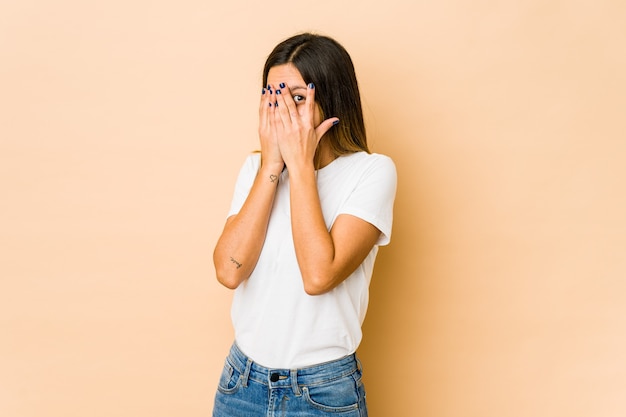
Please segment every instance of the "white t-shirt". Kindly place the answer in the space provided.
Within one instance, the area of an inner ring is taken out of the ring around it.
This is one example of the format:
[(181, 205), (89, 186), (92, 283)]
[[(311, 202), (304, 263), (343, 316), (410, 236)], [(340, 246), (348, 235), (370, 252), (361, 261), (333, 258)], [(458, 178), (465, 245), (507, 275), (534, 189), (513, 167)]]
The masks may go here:
[[(381, 231), (381, 236), (362, 264), (344, 281), (332, 290), (321, 295), (311, 296), (304, 291), (301, 274), (296, 258), (292, 234), (290, 214), (289, 175), (287, 169), (281, 173), (268, 226), (265, 242), (256, 266), (250, 277), (235, 290), (231, 312), (236, 342), (242, 351), (254, 361), (266, 367), (291, 369), (313, 365), (337, 359), (355, 352), (362, 338), (361, 326), (368, 306), (370, 282), (378, 247), (389, 243), (392, 228), (393, 206), (396, 189), (396, 169), (391, 159), (384, 155), (359, 152), (339, 157), (317, 172), (317, 181), (323, 215), (329, 231), (339, 214), (350, 214), (371, 223)], [(260, 167), (260, 154), (256, 153), (247, 158), (239, 174), (229, 216), (238, 213), (244, 203)]]

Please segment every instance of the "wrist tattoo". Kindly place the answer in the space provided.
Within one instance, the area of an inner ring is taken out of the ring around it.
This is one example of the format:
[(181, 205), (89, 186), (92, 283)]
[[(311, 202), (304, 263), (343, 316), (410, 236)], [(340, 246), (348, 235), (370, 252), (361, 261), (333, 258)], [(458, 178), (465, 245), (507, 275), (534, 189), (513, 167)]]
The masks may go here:
[(269, 177), (271, 182), (274, 183), (278, 180), (278, 176), (274, 174), (271, 174)]
[(237, 261), (232, 257), (230, 257), (231, 262), (235, 264), (236, 264), (238, 270), (242, 265), (242, 264)]

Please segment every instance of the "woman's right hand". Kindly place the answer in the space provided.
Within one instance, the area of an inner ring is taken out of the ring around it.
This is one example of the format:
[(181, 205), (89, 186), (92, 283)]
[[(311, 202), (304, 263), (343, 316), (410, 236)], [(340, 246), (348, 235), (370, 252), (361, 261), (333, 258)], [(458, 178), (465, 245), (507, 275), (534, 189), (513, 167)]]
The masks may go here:
[(264, 89), (260, 100), (259, 119), (259, 133), (261, 148), (261, 167), (256, 176), (245, 201), (238, 212), (228, 218), (213, 253), (213, 258), (218, 281), (228, 288), (234, 289), (251, 275), (259, 258), (263, 246), (280, 175), (285, 165), (278, 144), (276, 130), (272, 125), (276, 100), (274, 87)]
[(282, 171), (284, 165), (284, 161), (280, 152), (277, 139), (276, 130), (271, 127), (271, 119), (274, 114), (274, 107), (276, 102), (275, 97), (275, 89), (271, 84), (265, 88), (263, 88), (260, 102), (259, 115), (259, 135), (261, 147), (261, 166), (274, 168), (279, 167), (278, 172)]

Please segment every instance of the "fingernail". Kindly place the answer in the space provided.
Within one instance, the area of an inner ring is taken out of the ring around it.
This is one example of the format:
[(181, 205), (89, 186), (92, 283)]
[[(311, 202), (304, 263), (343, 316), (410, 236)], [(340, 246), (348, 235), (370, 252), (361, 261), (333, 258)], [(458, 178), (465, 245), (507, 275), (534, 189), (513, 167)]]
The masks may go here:
[(270, 101), (269, 106), (270, 107), (272, 107), (272, 103)]
[(262, 90), (262, 91), (263, 96), (266, 92), (266, 90), (264, 87)]
[(276, 101), (274, 105), (276, 107), (278, 107), (278, 101)]
[(279, 84), (280, 88), (285, 88), (285, 83), (281, 83)]
[(272, 88), (271, 87), (269, 83), (266, 87), (268, 90)]
[(276, 94), (279, 95), (281, 94), (281, 90), (279, 88), (277, 91), (276, 89)]
[(308, 86), (310, 89), (314, 89), (315, 87), (313, 83), (309, 83)]
[(339, 120), (335, 120), (332, 125), (335, 126), (338, 124), (339, 124)]

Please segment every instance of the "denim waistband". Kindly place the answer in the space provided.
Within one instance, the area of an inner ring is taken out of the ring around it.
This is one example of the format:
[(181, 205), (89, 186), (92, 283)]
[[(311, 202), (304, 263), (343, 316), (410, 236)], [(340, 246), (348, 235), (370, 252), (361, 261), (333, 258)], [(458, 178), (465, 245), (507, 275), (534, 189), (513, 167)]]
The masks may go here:
[(294, 391), (299, 394), (299, 386), (310, 386), (325, 383), (351, 374), (360, 369), (360, 363), (354, 354), (349, 355), (339, 359), (315, 365), (296, 369), (277, 369), (264, 367), (254, 362), (240, 350), (238, 346), (234, 343), (231, 348), (227, 361), (242, 375), (243, 381), (243, 385), (246, 386), (249, 379), (259, 383), (266, 384), (271, 388), (286, 387), (292, 387)]

